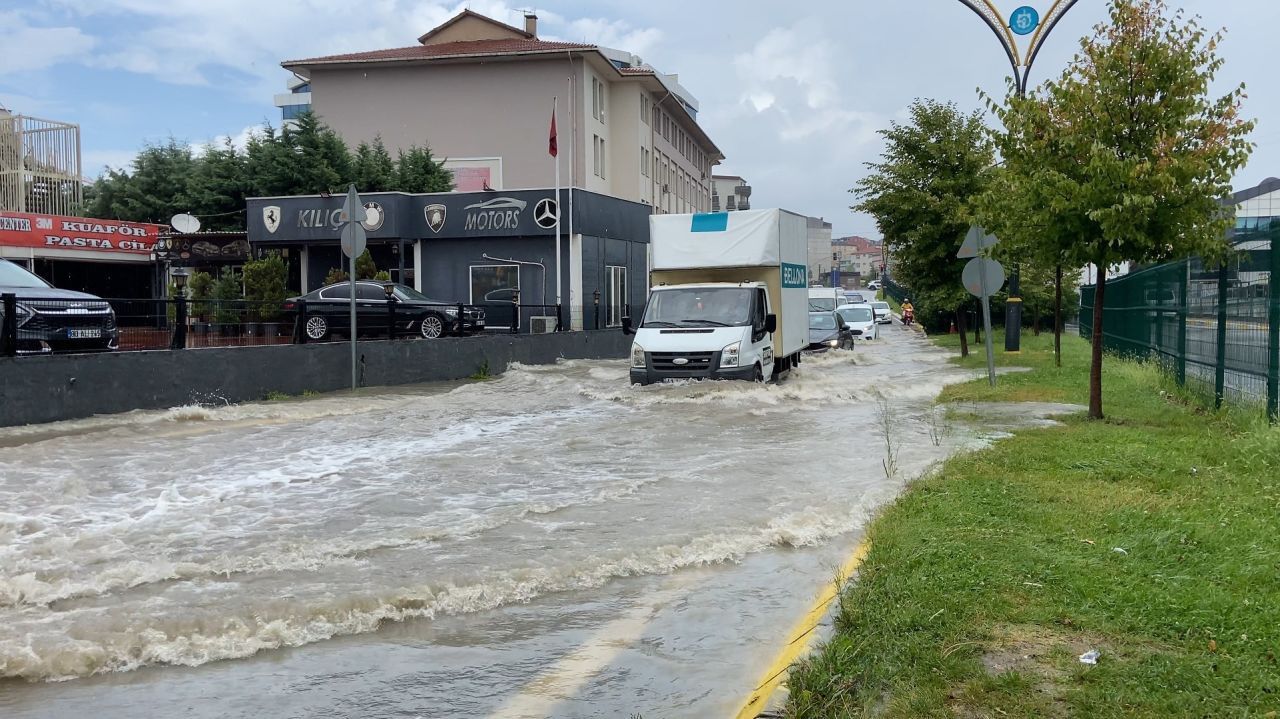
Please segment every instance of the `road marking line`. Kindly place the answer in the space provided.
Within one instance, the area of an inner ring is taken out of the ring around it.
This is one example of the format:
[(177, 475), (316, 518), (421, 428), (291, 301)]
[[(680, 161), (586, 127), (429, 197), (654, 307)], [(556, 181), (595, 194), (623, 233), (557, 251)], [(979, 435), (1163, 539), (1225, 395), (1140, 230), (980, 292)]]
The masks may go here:
[(847, 582), (864, 560), (870, 548), (870, 540), (864, 537), (852, 554), (841, 567), (837, 579), (824, 586), (814, 603), (793, 629), (778, 655), (765, 671), (755, 689), (749, 694), (743, 707), (736, 715), (736, 719), (753, 719), (766, 708), (769, 699), (783, 683), (789, 668), (812, 644), (817, 626), (828, 612), (831, 602), (835, 600), (843, 583)]
[(557, 705), (563, 701), (573, 699), (587, 682), (597, 675), (625, 650), (632, 648), (643, 635), (644, 630), (662, 605), (679, 596), (684, 590), (685, 581), (676, 581), (674, 586), (668, 586), (648, 595), (620, 617), (600, 627), (578, 646), (523, 686), (517, 694), (505, 702), (492, 716), (496, 718), (529, 717), (543, 718), (554, 716)]

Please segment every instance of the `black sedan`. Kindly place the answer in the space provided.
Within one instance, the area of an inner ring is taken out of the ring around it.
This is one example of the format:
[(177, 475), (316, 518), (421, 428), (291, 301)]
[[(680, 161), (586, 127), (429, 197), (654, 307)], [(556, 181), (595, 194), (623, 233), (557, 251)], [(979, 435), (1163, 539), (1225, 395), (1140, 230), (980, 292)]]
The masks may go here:
[[(372, 281), (356, 281), (357, 332), (362, 335), (387, 335), (389, 319), (397, 336), (412, 335), (433, 339), (449, 334), (461, 336), (481, 331), (485, 329), (485, 312), (480, 308), (464, 305), (457, 304), (431, 298), (406, 285)], [(304, 331), (308, 340), (317, 341), (325, 340), (335, 333), (349, 336), (351, 283), (341, 282), (324, 287), (305, 295), (286, 300), (284, 309), (295, 316), (305, 304)]]
[(809, 312), (809, 352), (823, 352), (833, 348), (853, 348), (854, 339), (850, 329), (838, 313), (829, 311)]
[[(0, 260), (0, 294), (15, 294), (16, 351), (22, 354), (34, 354), (61, 351), (103, 351), (118, 349), (119, 332), (115, 313), (108, 302), (91, 294), (54, 288), (46, 281), (22, 267), (6, 260)], [(0, 324), (4, 319), (4, 307), (0, 303)]]

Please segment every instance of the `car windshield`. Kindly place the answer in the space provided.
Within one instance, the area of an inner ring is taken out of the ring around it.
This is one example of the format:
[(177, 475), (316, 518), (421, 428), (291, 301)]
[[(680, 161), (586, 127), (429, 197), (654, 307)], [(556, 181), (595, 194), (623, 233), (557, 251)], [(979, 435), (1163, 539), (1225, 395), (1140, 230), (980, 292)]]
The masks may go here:
[(810, 314), (810, 329), (815, 330), (832, 330), (836, 329), (836, 320), (834, 314), (820, 313)]
[(862, 307), (860, 308), (849, 308), (840, 310), (839, 313), (847, 324), (866, 322), (872, 321), (872, 311), (868, 308)]
[(749, 288), (728, 287), (724, 288), (684, 288), (659, 290), (652, 293), (641, 327), (744, 326), (750, 324), (753, 290)]
[(0, 286), (6, 287), (29, 288), (47, 288), (52, 286), (38, 276), (15, 264), (4, 260), (0, 260)]
[(872, 305), (875, 309), (884, 310), (890, 309), (888, 303), (884, 302), (876, 302)]
[(810, 311), (814, 312), (827, 311), (834, 311), (836, 305), (836, 301), (834, 297), (810, 297), (808, 301)]

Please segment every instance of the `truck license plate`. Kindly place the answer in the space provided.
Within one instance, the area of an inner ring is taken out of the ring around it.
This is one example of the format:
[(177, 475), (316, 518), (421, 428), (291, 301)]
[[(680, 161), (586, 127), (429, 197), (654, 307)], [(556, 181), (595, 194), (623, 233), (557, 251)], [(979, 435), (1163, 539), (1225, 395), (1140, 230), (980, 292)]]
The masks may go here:
[(67, 333), (68, 339), (99, 339), (102, 335), (102, 330), (98, 328), (81, 328), (77, 329), (69, 329)]

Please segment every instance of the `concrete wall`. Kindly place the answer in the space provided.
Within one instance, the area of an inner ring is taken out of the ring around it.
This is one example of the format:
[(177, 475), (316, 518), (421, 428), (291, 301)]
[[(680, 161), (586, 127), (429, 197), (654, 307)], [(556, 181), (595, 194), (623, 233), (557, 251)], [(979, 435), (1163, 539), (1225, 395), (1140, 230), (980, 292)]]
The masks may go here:
[[(306, 390), (333, 391), (350, 386), (350, 351), (348, 343), (316, 344), (12, 358), (0, 358), (0, 426), (46, 422), (140, 409), (158, 409), (198, 403), (260, 400), (272, 391), (298, 395)], [(623, 358), (631, 341), (618, 330), (537, 335), (495, 335), (428, 341), (368, 341), (360, 343), (364, 387), (464, 379), (486, 364), (494, 374), (504, 371), (510, 363), (549, 364), (560, 358), (575, 359)]]

